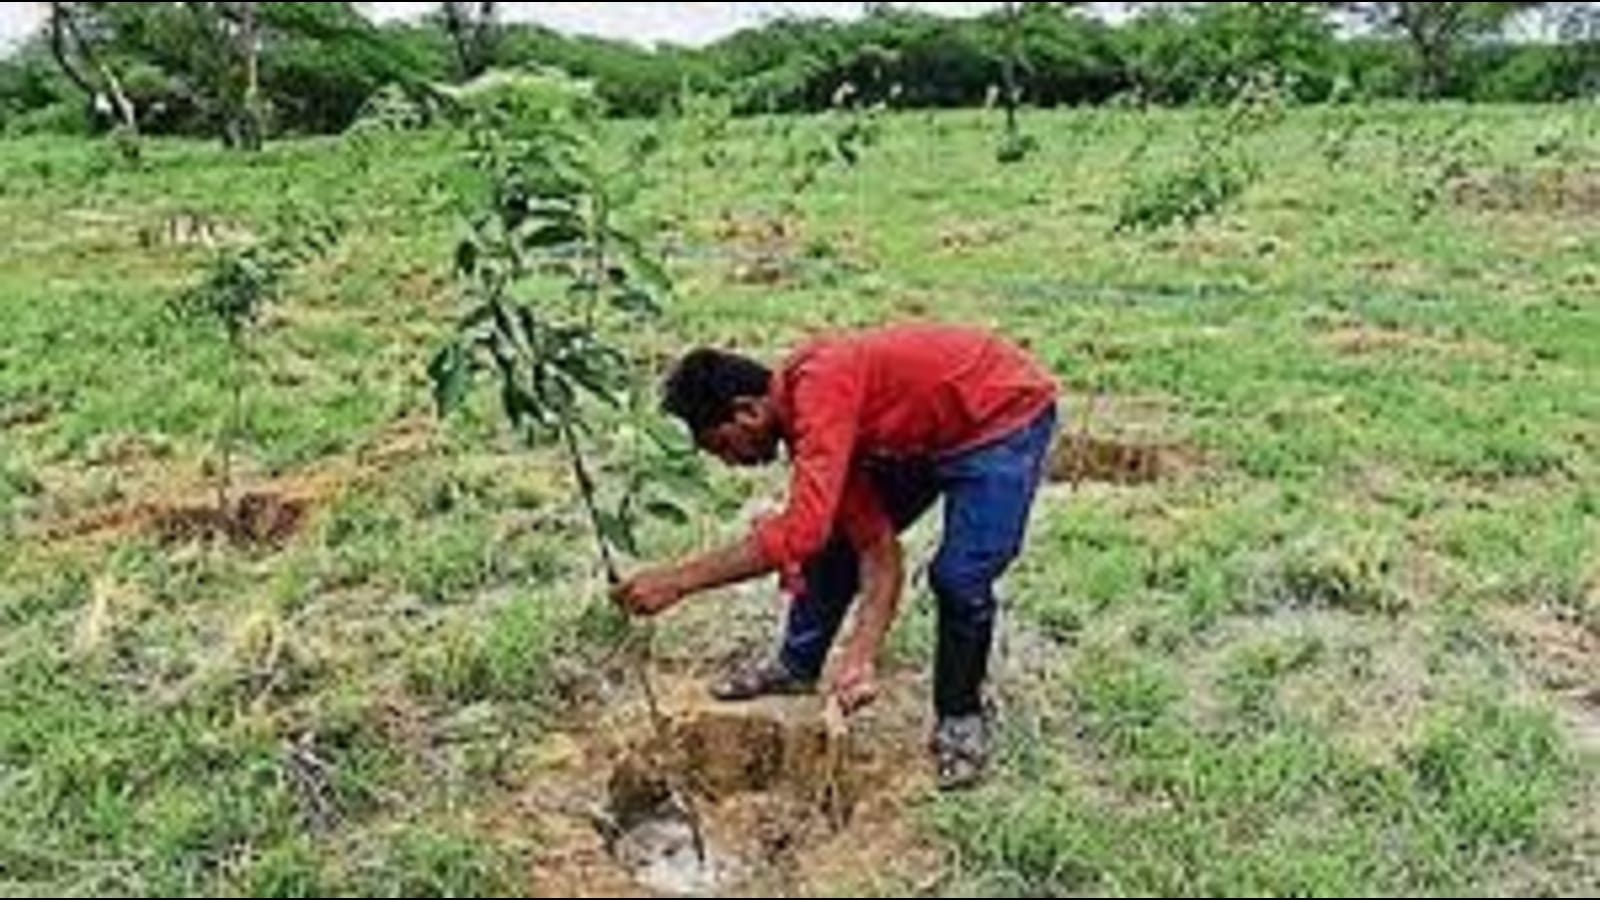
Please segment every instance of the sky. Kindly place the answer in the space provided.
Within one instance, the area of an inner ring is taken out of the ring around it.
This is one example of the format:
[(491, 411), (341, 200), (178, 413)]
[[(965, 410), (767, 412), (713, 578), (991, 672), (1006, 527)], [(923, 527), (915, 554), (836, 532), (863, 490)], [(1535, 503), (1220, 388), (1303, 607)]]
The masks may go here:
[[(599, 3), (563, 2), (502, 2), (504, 18), (516, 21), (535, 21), (563, 31), (629, 39), (646, 44), (662, 41), (693, 45), (705, 44), (737, 30), (786, 14), (848, 18), (860, 16), (864, 4), (856, 2), (621, 2)], [(0, 46), (10, 45), (28, 36), (40, 25), (47, 4), (32, 2), (0, 2)], [(415, 17), (437, 7), (436, 3), (418, 2), (358, 3), (371, 16), (381, 20)], [(943, 15), (971, 16), (1001, 4), (989, 2), (918, 2), (895, 5), (923, 8)], [(1096, 7), (1115, 8), (1123, 4), (1101, 3)]]

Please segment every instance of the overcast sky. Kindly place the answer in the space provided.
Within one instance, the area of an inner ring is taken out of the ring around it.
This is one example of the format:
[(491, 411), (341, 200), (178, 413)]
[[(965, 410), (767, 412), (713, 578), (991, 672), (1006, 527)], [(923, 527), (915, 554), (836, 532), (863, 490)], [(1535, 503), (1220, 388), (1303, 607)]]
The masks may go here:
[[(560, 30), (629, 39), (644, 43), (663, 41), (695, 45), (706, 43), (744, 27), (786, 14), (848, 18), (860, 16), (864, 4), (852, 2), (626, 2), (594, 3), (568, 2), (508, 2), (501, 5), (508, 20), (540, 22)], [(12, 44), (31, 33), (41, 23), (47, 3), (5, 2), (0, 3), (0, 45)], [(416, 17), (439, 4), (423, 2), (357, 3), (376, 19)], [(946, 15), (967, 16), (1001, 4), (986, 2), (923, 2), (896, 4), (923, 8)], [(1123, 5), (1116, 3), (1091, 4), (1109, 9)]]

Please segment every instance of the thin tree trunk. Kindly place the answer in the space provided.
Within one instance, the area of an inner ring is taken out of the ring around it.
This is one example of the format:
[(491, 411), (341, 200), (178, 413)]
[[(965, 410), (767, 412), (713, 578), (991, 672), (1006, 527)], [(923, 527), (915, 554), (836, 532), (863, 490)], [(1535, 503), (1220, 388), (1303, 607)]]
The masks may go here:
[(260, 103), (259, 62), (259, 53), (257, 19), (257, 2), (241, 2), (240, 6), (240, 51), (244, 68), (243, 121), (244, 131), (243, 141), (245, 149), (255, 151), (261, 149), (264, 138), (265, 125)]
[[(101, 59), (79, 28), (71, 10), (66, 3), (52, 1), (50, 15), (51, 49), (58, 64), (69, 79), (93, 101), (105, 96), (111, 103), (119, 125), (136, 138), (139, 132), (136, 110), (112, 68)], [(73, 63), (68, 39), (99, 78), (103, 87), (96, 86), (82, 69)]]

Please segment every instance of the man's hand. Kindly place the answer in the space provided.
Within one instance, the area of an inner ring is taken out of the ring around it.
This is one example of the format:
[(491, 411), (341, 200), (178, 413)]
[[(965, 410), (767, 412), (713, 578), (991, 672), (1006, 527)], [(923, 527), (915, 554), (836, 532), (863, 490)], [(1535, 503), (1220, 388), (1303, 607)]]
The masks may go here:
[(839, 705), (842, 712), (848, 715), (869, 704), (877, 697), (877, 687), (874, 662), (871, 658), (857, 659), (855, 654), (846, 654), (831, 684), (831, 694)]
[(902, 554), (898, 540), (891, 535), (861, 550), (863, 596), (859, 606), (855, 626), (832, 684), (831, 693), (844, 713), (849, 714), (873, 701), (877, 693), (875, 663), (896, 611), (903, 578)]
[(738, 582), (770, 571), (753, 539), (746, 539), (674, 565), (664, 565), (644, 570), (612, 588), (610, 595), (613, 600), (636, 615), (653, 616), (670, 608), (688, 596), (704, 590)]
[(645, 616), (654, 616), (677, 604), (688, 592), (677, 567), (660, 567), (643, 571), (613, 587), (610, 593), (612, 599), (636, 615)]

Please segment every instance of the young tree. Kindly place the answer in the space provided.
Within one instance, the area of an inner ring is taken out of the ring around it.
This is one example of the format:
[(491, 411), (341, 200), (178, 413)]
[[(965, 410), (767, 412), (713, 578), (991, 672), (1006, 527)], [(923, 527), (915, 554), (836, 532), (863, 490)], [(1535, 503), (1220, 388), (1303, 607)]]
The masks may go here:
[(1544, 5), (1538, 2), (1332, 2), (1329, 7), (1353, 16), (1379, 33), (1400, 37), (1409, 45), (1415, 57), (1417, 72), (1414, 89), (1418, 96), (1429, 98), (1440, 96), (1449, 85), (1460, 50), (1471, 41), (1499, 35), (1511, 18)]
[[(593, 530), (608, 579), (618, 579), (612, 548), (633, 551), (638, 513), (673, 515), (669, 496), (651, 496), (648, 490), (678, 484), (670, 478), (629, 478), (614, 507), (604, 503), (595, 474), (596, 454), (585, 444), (599, 408), (621, 409), (640, 390), (634, 379), (641, 365), (626, 350), (620, 336), (659, 315), (670, 286), (666, 273), (622, 220), (635, 197), (649, 143), (637, 144), (630, 159), (619, 170), (603, 167), (592, 131), (592, 111), (583, 100), (562, 97), (562, 83), (536, 85), (510, 78), (499, 98), (480, 106), (473, 124), (465, 196), (471, 230), (456, 252), (456, 271), (471, 307), (429, 367), (439, 409), (446, 413), (462, 405), (480, 374), (492, 371), (505, 417), (525, 443), (556, 442), (564, 451)], [(646, 428), (663, 451), (671, 448), (661, 428)]]
[(228, 415), (218, 431), (218, 512), (224, 522), (229, 521), (232, 508), (230, 500), (234, 450), (244, 430), (244, 397), (249, 365), (255, 354), (254, 332), (266, 307), (279, 300), (290, 276), (303, 264), (326, 253), (338, 239), (337, 224), (328, 219), (315, 219), (293, 212), (284, 213), (270, 239), (245, 246), (223, 248), (210, 261), (202, 278), (174, 302), (173, 309), (183, 319), (210, 323), (220, 328), (229, 347), (230, 371), (227, 379), (230, 399)]
[(1004, 7), (1006, 27), (1006, 46), (1002, 61), (1002, 75), (1003, 85), (1001, 98), (1005, 112), (1005, 135), (1002, 144), (997, 153), (997, 159), (1003, 163), (1018, 162), (1026, 156), (1027, 148), (1020, 133), (1017, 118), (1017, 109), (1020, 103), (1022, 91), (1018, 77), (1018, 70), (1021, 64), (1021, 20), (1018, 2), (1005, 2)]
[(261, 100), (260, 73), (260, 43), (256, 2), (237, 2), (226, 5), (234, 22), (234, 52), (241, 64), (243, 81), (238, 114), (241, 147), (250, 150), (259, 150), (264, 140), (266, 123)]
[(215, 119), (226, 145), (247, 150), (260, 150), (265, 138), (266, 114), (261, 98), (260, 79), (260, 56), (263, 37), (258, 6), (255, 2), (182, 3), (188, 11), (197, 39), (190, 49), (192, 66), (204, 84), (204, 95), (212, 99)]
[(108, 56), (115, 34), (103, 15), (105, 3), (50, 2), (47, 25), (51, 52), (62, 71), (73, 84), (86, 95), (93, 109), (114, 113), (125, 154), (132, 160), (138, 157), (139, 122), (137, 112)]
[(1563, 52), (1572, 60), (1572, 67), (1578, 75), (1577, 94), (1581, 96), (1600, 94), (1600, 2), (1554, 2), (1544, 4), (1544, 13), (1547, 21), (1562, 42)]

